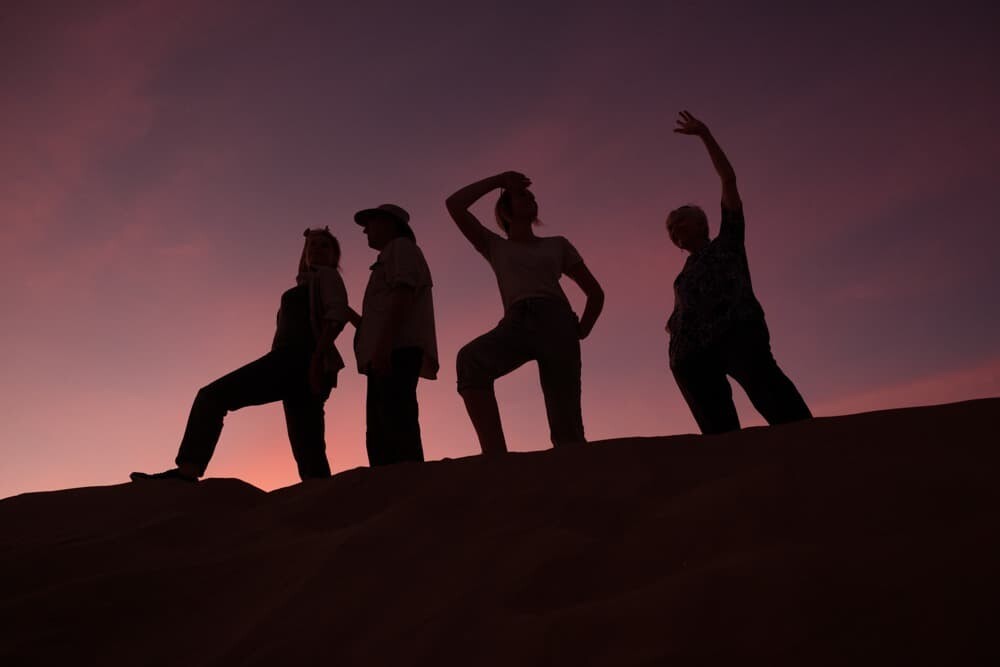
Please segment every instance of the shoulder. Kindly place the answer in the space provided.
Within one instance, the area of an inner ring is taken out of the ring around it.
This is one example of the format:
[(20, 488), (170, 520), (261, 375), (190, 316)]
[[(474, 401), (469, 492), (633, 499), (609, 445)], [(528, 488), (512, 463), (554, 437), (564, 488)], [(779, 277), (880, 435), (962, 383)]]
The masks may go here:
[(482, 236), (487, 246), (489, 246), (499, 242), (504, 242), (508, 239), (485, 227), (482, 228)]
[(379, 257), (379, 262), (383, 265), (386, 276), (391, 284), (401, 280), (414, 285), (430, 282), (430, 271), (428, 265), (421, 249), (414, 241), (405, 237), (398, 237), (390, 242), (383, 250)]
[(346, 290), (343, 278), (337, 268), (324, 266), (317, 269), (313, 279), (318, 286), (323, 290), (344, 291)]
[(742, 243), (745, 237), (745, 218), (742, 203), (735, 205), (727, 205), (724, 200), (721, 207), (721, 218), (719, 234), (717, 238), (730, 242)]
[(386, 245), (381, 252), (379, 258), (384, 259), (393, 258), (397, 260), (404, 260), (418, 258), (423, 259), (423, 254), (418, 245), (412, 240), (407, 237), (401, 236), (395, 238)]
[(582, 261), (580, 254), (573, 244), (564, 236), (556, 236), (550, 238), (559, 245), (569, 265), (570, 264)]

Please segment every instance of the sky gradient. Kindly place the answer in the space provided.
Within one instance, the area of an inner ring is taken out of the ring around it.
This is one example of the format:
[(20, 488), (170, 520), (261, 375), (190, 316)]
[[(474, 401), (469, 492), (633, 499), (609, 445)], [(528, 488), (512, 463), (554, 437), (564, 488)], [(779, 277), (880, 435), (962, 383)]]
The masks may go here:
[[(667, 369), (664, 323), (672, 305), (672, 281), (685, 259), (664, 234), (665, 214), (682, 203), (701, 203), (717, 231), (719, 184), (700, 141), (670, 132), (678, 109), (689, 109), (709, 125), (736, 168), (747, 217), (747, 247), (755, 290), (767, 313), (775, 356), (818, 416), (1000, 395), (1000, 231), (993, 201), (1000, 187), (998, 10), (983, 3), (874, 3), (862, 9), (794, 3), (617, 3), (593, 10), (556, 3), (423, 3), (408, 8), (374, 1), (349, 9), (321, 2), (92, 2), (83, 10), (46, 2), (16, 4), (0, 21), (0, 69), (6, 98), (0, 108), (0, 304), (5, 315), (0, 332), (0, 498), (25, 491), (122, 482), (130, 471), (170, 467), (197, 388), (268, 351), (280, 294), (293, 284), (304, 227), (329, 225), (343, 245), (342, 269), (352, 303), (359, 308), (373, 254), (352, 218), (355, 210), (392, 201), (406, 207), (433, 274), (442, 372), (419, 389), (426, 458), (472, 456), (479, 448), (455, 388), (454, 357), (461, 345), (492, 327), (503, 314), (495, 278), (447, 217), (443, 198), (465, 183), (512, 168), (533, 178), (545, 235), (567, 235), (607, 291), (606, 309), (583, 349), (584, 418), (589, 439), (693, 432), (696, 427)], [(238, 476), (266, 490), (298, 481), (278, 404), (230, 414), (209, 476)], [(349, 365), (327, 404), (327, 453), (335, 472), (364, 464), (364, 378), (352, 372), (351, 329), (337, 343)], [(528, 365), (496, 384), (509, 444), (517, 451), (549, 447), (536, 368)], [(762, 424), (738, 388), (734, 390), (744, 425)], [(492, 198), (474, 210), (488, 223)], [(565, 286), (579, 313), (583, 294)]]

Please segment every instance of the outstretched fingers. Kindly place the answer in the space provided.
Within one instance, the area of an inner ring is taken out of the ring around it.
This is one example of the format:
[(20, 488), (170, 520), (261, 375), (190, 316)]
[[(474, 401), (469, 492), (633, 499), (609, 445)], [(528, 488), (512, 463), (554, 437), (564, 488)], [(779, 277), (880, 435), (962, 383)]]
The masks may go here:
[(692, 135), (698, 135), (704, 133), (707, 129), (704, 123), (699, 120), (695, 117), (687, 110), (679, 111), (679, 116), (676, 122), (677, 126), (673, 132)]

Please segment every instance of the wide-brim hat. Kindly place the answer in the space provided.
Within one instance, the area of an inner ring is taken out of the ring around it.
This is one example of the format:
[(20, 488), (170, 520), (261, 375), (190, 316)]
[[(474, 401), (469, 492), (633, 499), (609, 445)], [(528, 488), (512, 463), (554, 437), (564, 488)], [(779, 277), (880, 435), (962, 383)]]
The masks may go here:
[(363, 226), (373, 219), (379, 217), (387, 217), (397, 223), (400, 230), (403, 234), (415, 242), (415, 235), (409, 224), (410, 217), (408, 212), (400, 206), (393, 204), (383, 204), (377, 207), (366, 209), (359, 211), (354, 215), (354, 219), (357, 224)]

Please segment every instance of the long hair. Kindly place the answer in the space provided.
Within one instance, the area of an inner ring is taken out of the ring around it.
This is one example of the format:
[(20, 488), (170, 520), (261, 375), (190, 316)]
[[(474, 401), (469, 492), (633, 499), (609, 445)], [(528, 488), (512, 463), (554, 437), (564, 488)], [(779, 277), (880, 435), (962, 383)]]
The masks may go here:
[[(303, 233), (305, 240), (299, 262), (298, 274), (303, 274), (309, 270), (309, 266), (307, 260), (307, 252), (310, 239), (318, 235), (322, 235), (330, 239), (339, 262), (341, 251), (339, 243), (335, 236), (334, 237), (327, 226), (321, 229), (305, 229)], [(339, 264), (335, 268), (340, 269)]]

